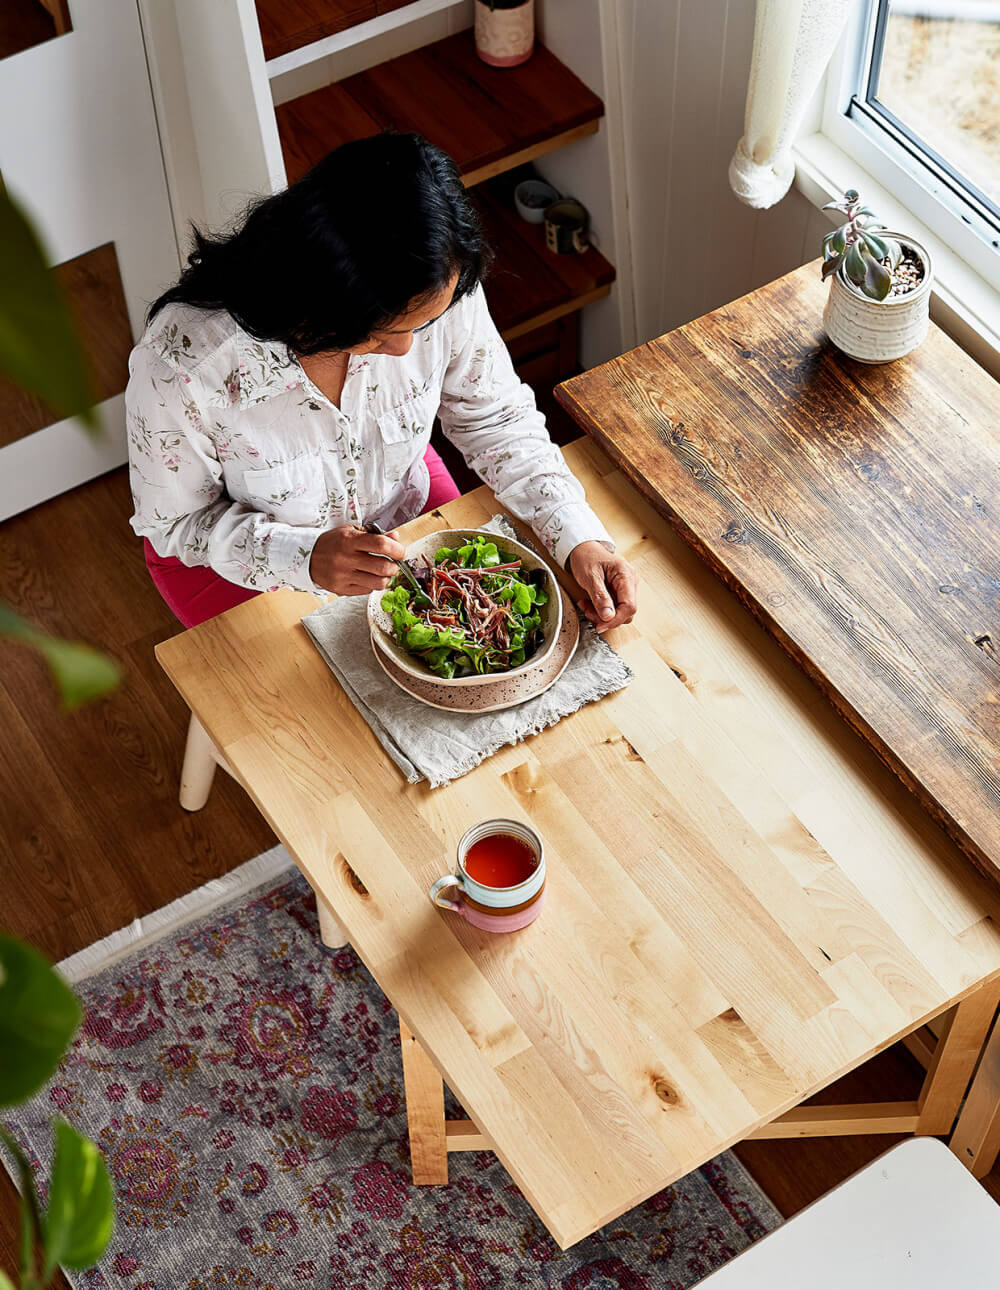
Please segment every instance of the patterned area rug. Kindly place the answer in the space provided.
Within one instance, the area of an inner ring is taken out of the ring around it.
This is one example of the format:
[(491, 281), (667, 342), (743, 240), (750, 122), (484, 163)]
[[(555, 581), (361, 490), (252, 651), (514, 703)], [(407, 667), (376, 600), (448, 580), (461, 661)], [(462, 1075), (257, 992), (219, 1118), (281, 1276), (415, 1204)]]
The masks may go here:
[(327, 1288), (369, 1290), (486, 1290), (517, 1285), (575, 1290), (684, 1290), (780, 1222), (779, 1215), (733, 1155), (726, 1153), (567, 1252), (560, 1251), (491, 1152), (453, 1154), (449, 1186), (418, 1189), (411, 1185), (396, 1014), (352, 951), (321, 952), (313, 892), (294, 870), (133, 951), (76, 985), (85, 1006), (85, 1023), (55, 1082), (6, 1122), (45, 1174), (52, 1111), (59, 1111), (97, 1141), (109, 1163), (117, 1194), (117, 1228), (101, 1266), (72, 1279), (75, 1286), (160, 1290)]

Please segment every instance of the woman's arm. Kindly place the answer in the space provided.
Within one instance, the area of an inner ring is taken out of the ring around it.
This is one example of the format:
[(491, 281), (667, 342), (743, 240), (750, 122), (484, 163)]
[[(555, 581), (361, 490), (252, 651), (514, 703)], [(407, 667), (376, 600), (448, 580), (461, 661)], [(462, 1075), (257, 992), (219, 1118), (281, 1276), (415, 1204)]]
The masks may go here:
[(530, 387), (521, 382), (488, 310), (481, 285), (447, 316), (451, 331), (451, 355), (443, 385), (439, 414), (445, 436), (460, 450), (469, 466), (492, 488), (503, 505), (533, 528), (560, 566), (565, 566), (572, 549), (583, 541), (596, 540), (614, 546), (603, 524), (586, 503), (584, 490), (568, 468), (558, 447), (551, 441)]
[(630, 620), (635, 610), (635, 572), (629, 563), (614, 553), (614, 544), (602, 523), (586, 502), (584, 490), (569, 469), (559, 448), (551, 441), (530, 387), (521, 382), (488, 310), (481, 285), (447, 316), (451, 332), (451, 352), (443, 386), (439, 414), (445, 435), (460, 450), (469, 466), (491, 487), (503, 505), (533, 528), (560, 566), (569, 568), (591, 600), (582, 607), (600, 631)]
[(263, 591), (288, 586), (317, 593), (318, 589), (309, 574), (312, 549), (323, 530), (279, 523), (225, 495), (222, 468), (199, 407), (196, 386), (144, 346), (133, 351), (126, 403), (130, 477), (135, 512), (130, 522), (137, 535), (148, 538), (158, 555), (175, 557), (190, 566), (208, 566), (231, 582)]

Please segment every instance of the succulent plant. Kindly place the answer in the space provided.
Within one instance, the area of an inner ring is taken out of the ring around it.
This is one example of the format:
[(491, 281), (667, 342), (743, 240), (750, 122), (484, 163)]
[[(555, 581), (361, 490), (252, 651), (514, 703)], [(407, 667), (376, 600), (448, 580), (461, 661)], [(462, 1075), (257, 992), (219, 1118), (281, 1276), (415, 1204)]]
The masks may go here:
[(862, 205), (857, 190), (848, 189), (842, 201), (829, 203), (822, 209), (841, 211), (847, 218), (843, 225), (826, 236), (823, 241), (824, 261), (822, 267), (823, 280), (843, 267), (846, 277), (865, 295), (874, 300), (884, 300), (892, 289), (893, 275), (902, 258), (902, 249), (897, 241), (877, 234), (885, 227), (868, 207)]

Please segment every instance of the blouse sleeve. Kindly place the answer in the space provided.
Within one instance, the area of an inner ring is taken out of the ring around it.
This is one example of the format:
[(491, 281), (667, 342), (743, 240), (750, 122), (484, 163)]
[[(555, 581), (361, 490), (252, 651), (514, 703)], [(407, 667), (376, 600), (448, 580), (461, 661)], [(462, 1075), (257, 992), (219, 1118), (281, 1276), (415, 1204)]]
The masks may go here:
[(130, 522), (137, 535), (148, 539), (159, 556), (174, 557), (189, 566), (209, 566), (227, 580), (262, 592), (287, 587), (319, 593), (308, 572), (313, 545), (323, 530), (280, 523), (225, 494), (222, 466), (189, 380), (149, 349), (141, 346), (132, 352), (126, 398), (126, 414), (131, 488), (135, 510)]
[(530, 524), (560, 566), (564, 566), (572, 550), (582, 542), (596, 539), (613, 551), (614, 545), (602, 523), (586, 502), (583, 488), (569, 469), (559, 448), (551, 441), (530, 387), (518, 380), (509, 353), (490, 316), (481, 284), (453, 311), (450, 357), (443, 385), (439, 414), (445, 436), (460, 450), (469, 466), (494, 490), (499, 501), (521, 520)]

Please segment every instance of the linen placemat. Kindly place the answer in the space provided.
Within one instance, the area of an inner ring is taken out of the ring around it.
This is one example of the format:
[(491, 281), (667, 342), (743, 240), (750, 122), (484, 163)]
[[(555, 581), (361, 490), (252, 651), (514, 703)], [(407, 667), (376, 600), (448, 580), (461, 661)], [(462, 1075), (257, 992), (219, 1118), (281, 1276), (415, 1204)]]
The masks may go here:
[[(381, 668), (373, 655), (364, 596), (333, 599), (301, 620), (320, 653), (391, 758), (412, 784), (426, 779), (434, 789), (468, 772), (502, 747), (515, 744), (553, 724), (583, 706), (625, 687), (633, 677), (630, 669), (587, 620), (581, 620), (579, 644), (569, 664), (554, 684), (541, 695), (509, 709), (485, 713), (448, 712), (425, 705), (398, 687)], [(504, 516), (496, 516), (482, 528), (500, 536), (522, 540)]]

